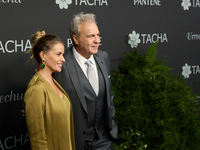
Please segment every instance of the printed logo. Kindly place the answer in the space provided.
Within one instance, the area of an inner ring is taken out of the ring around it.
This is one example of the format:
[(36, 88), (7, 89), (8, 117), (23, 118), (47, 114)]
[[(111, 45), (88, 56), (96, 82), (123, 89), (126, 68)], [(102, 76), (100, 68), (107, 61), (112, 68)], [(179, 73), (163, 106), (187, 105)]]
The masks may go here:
[(105, 5), (108, 6), (108, 4), (107, 0), (92, 0), (95, 2), (91, 2), (88, 0), (75, 0), (75, 5), (83, 5), (88, 6), (86, 5), (91, 6), (101, 6)]
[[(74, 0), (74, 5), (77, 6), (84, 6), (82, 5), (87, 6), (108, 6), (108, 4), (107, 0), (93, 0), (89, 1), (91, 0)], [(71, 3), (72, 5), (72, 0), (55, 0), (55, 3), (58, 4), (60, 9), (68, 9), (68, 7)], [(94, 1), (92, 2), (90, 1)]]
[(69, 6), (72, 2), (72, 0), (56, 0), (56, 2), (55, 0), (56, 4), (58, 4), (60, 9), (64, 9), (62, 8), (67, 9), (68, 9), (68, 4)]
[(142, 41), (139, 39), (140, 34), (139, 36), (139, 33), (137, 33), (134, 31), (133, 30), (131, 34), (129, 34), (129, 38), (128, 42), (131, 46), (133, 48), (137, 48), (138, 44)]
[(185, 78), (189, 78), (189, 76), (191, 73), (191, 66), (186, 63), (185, 62), (185, 66), (182, 67), (182, 74), (184, 77)]
[(17, 135), (7, 137), (4, 139), (0, 139), (0, 149), (2, 150), (6, 149), (4, 150), (11, 149), (17, 149), (15, 148), (23, 146), (27, 144), (28, 141), (28, 144), (30, 140), (29, 137), (28, 133), (23, 134)]
[[(140, 42), (141, 43), (146, 44), (151, 43), (155, 43), (157, 41), (161, 42), (159, 43), (168, 42), (167, 34), (165, 33), (156, 33), (150, 34), (144, 33), (140, 34), (133, 30), (132, 33), (129, 34), (129, 37), (128, 44), (130, 44), (132, 48), (136, 48)], [(140, 37), (141, 35), (141, 39)]]
[(189, 8), (191, 5), (191, 4), (190, 0), (182, 0), (181, 6), (182, 6), (184, 10), (189, 10)]
[(181, 6), (183, 7), (183, 10), (189, 10), (190, 7), (195, 7), (193, 8), (197, 7), (200, 7), (200, 0), (191, 0), (193, 1), (189, 0), (182, 0)]
[(153, 5), (157, 6), (161, 6), (161, 4), (160, 0), (133, 0), (135, 6), (136, 5), (142, 5), (153, 6)]
[(22, 0), (0, 0), (0, 3), (22, 3)]
[(19, 40), (9, 40), (5, 42), (5, 43), (1, 41), (0, 42), (0, 51), (2, 51), (4, 53), (15, 53), (19, 51), (24, 52), (25, 52), (31, 48), (32, 48), (32, 46), (30, 40), (25, 40), (27, 41), (22, 40), (18, 41)]
[(200, 34), (195, 34), (192, 32), (188, 32), (186, 35), (187, 39), (190, 40), (200, 40)]
[(185, 62), (185, 66), (182, 67), (182, 74), (185, 79), (188, 78), (189, 78), (190, 75), (200, 74), (200, 69), (199, 65), (195, 65), (191, 66), (186, 63)]
[(22, 101), (23, 99), (23, 93), (15, 93), (11, 90), (9, 94), (4, 95), (0, 95), (0, 105), (2, 103), (6, 103), (18, 101)]

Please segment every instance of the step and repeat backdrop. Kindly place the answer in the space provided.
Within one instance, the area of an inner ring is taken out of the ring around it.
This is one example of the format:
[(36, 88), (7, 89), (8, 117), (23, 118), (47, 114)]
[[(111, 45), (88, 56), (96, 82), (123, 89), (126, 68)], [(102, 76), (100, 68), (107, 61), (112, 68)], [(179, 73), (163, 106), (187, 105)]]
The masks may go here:
[[(139, 52), (144, 53), (152, 43), (159, 40), (157, 58), (166, 60), (169, 67), (173, 68), (174, 74), (181, 74), (185, 79), (188, 85), (193, 84), (193, 91), (200, 95), (200, 18), (200, 0), (41, 0), (0, 0), (0, 150), (29, 150), (29, 138), (25, 121), (21, 114), (21, 110), (23, 107), (23, 98), (26, 87), (34, 72), (38, 64), (26, 63), (30, 56), (26, 52), (31, 48), (32, 44), (30, 40), (32, 34), (41, 29), (45, 30), (47, 34), (57, 34), (65, 43), (66, 49), (72, 45), (68, 30), (69, 24), (73, 16), (79, 12), (92, 13), (96, 14), (98, 26), (100, 31), (101, 43), (99, 49), (107, 51), (110, 55), (111, 59), (111, 67), (112, 71), (117, 68), (118, 64), (123, 60), (123, 54), (130, 51), (132, 48), (137, 47)], [(125, 41), (127, 36), (131, 37), (128, 46)]]

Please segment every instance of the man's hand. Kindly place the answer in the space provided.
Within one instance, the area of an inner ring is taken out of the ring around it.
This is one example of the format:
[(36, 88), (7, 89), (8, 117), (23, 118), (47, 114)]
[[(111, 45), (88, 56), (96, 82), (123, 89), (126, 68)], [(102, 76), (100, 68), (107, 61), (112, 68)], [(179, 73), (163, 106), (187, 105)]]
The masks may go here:
[(23, 117), (25, 117), (25, 110), (23, 109), (21, 110), (22, 116)]

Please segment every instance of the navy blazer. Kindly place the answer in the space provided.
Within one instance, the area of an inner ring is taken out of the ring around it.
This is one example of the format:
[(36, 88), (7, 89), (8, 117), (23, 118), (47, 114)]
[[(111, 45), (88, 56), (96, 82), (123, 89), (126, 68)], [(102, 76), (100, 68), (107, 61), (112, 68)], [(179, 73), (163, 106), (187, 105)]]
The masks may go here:
[[(87, 129), (87, 122), (88, 124), (87, 115), (87, 111), (86, 102), (83, 93), (82, 88), (80, 83), (80, 79), (78, 74), (77, 67), (79, 67), (76, 62), (76, 60), (73, 53), (73, 49), (72, 47), (66, 51), (64, 55), (65, 61), (63, 64), (63, 67), (61, 73), (55, 73), (55, 78), (66, 92), (69, 96), (72, 104), (74, 121), (75, 139), (76, 149), (79, 150), (83, 150), (85, 139), (85, 132)], [(104, 51), (98, 50), (98, 53), (94, 55), (97, 64), (102, 72), (105, 81), (106, 87), (106, 119), (105, 117), (106, 125), (106, 131), (108, 131), (110, 135), (113, 139), (117, 139), (118, 133), (117, 125), (114, 121), (115, 111), (113, 103), (113, 99), (114, 97), (112, 92), (110, 74), (110, 59), (108, 53)]]

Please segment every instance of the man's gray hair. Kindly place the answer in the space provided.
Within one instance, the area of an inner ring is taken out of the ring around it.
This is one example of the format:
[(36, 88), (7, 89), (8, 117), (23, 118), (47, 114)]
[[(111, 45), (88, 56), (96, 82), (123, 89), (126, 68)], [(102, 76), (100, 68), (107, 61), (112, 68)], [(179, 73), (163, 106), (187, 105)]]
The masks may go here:
[(95, 22), (97, 25), (96, 19), (96, 15), (95, 15), (92, 13), (85, 13), (85, 15), (82, 11), (81, 13), (74, 15), (74, 17), (71, 22), (70, 25), (69, 30), (71, 38), (72, 38), (73, 35), (76, 35), (78, 38), (80, 35), (80, 25), (84, 23), (86, 23)]

